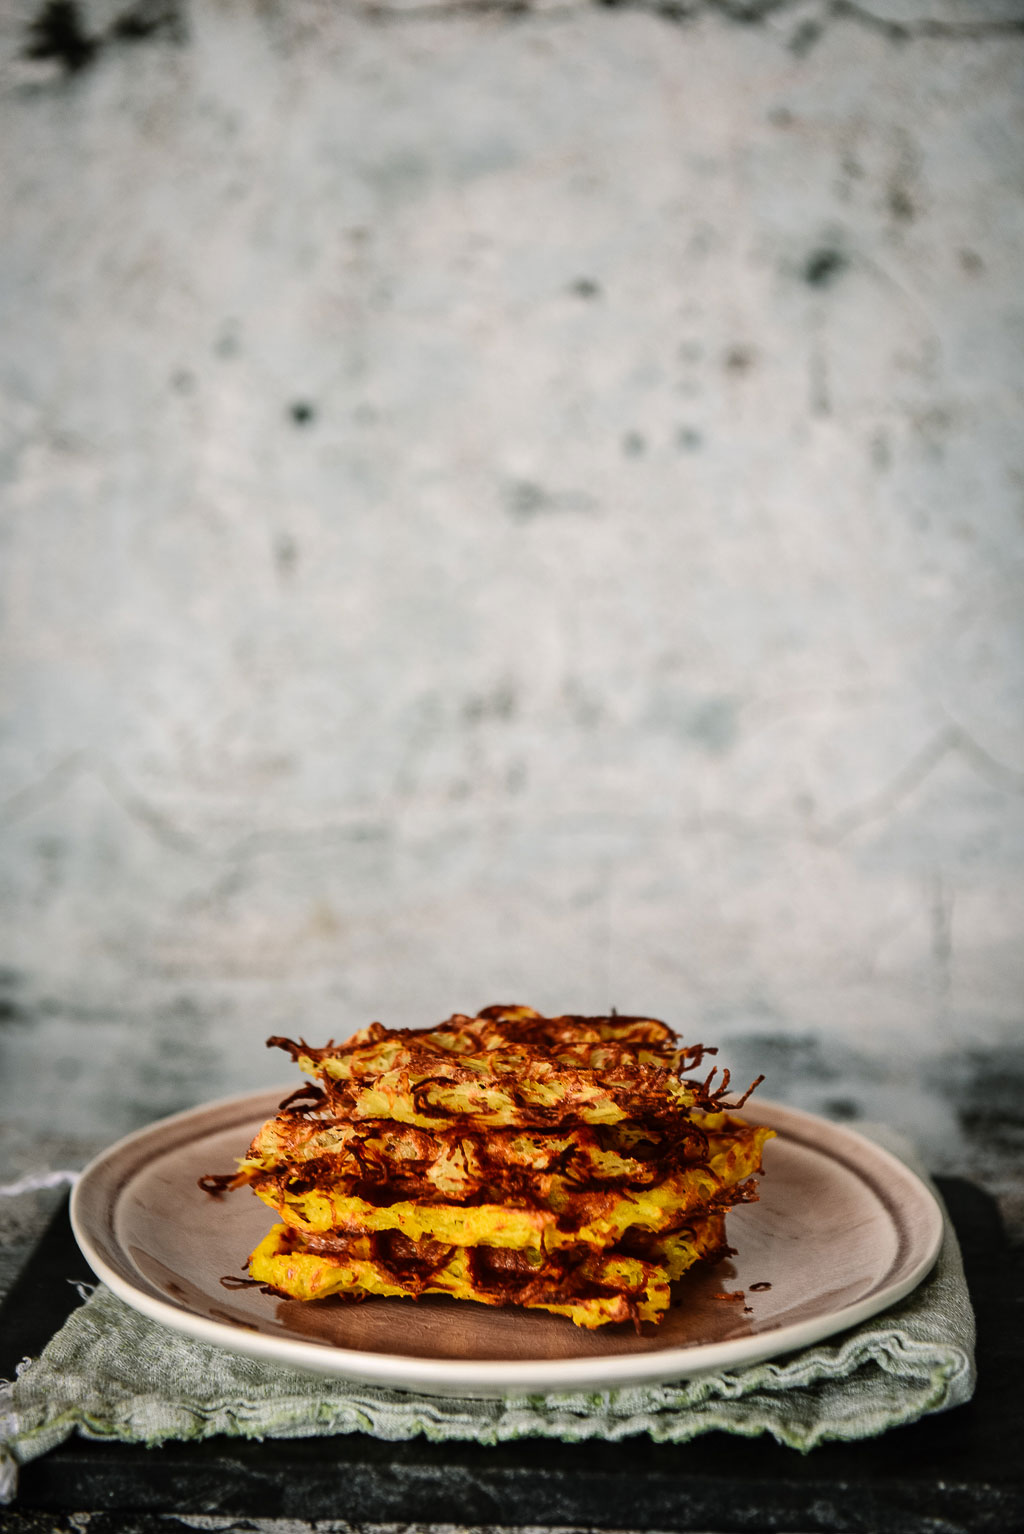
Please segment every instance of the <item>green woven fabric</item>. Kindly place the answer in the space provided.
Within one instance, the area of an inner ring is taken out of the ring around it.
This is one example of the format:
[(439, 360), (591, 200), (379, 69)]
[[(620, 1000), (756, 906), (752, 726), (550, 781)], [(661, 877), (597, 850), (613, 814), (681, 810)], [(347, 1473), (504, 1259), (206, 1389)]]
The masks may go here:
[(145, 1318), (100, 1285), (33, 1362), (0, 1391), (0, 1501), (15, 1494), (17, 1466), (47, 1451), (73, 1433), (152, 1445), (224, 1434), (258, 1438), (317, 1436), (360, 1431), (388, 1440), (455, 1439), (491, 1444), (531, 1435), (570, 1441), (647, 1434), (656, 1441), (682, 1442), (714, 1429), (747, 1436), (769, 1433), (782, 1443), (806, 1452), (827, 1439), (860, 1439), (968, 1401), (974, 1387), (974, 1321), (956, 1238), (947, 1218), (944, 1244), (933, 1272), (912, 1294), (891, 1309), (832, 1340), (771, 1361), (673, 1383), (616, 1390), (515, 1396), (493, 1401), (434, 1398), (314, 1376), (248, 1359), (187, 1338)]

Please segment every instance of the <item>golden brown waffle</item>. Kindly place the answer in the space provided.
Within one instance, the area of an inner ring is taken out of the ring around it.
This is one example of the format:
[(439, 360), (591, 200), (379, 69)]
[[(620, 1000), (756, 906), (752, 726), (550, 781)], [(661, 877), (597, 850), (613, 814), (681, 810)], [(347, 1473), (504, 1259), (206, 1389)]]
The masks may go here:
[(291, 1298), (448, 1295), (488, 1304), (552, 1310), (583, 1326), (659, 1320), (671, 1300), (672, 1286), (693, 1263), (725, 1251), (725, 1210), (755, 1197), (763, 1145), (773, 1132), (738, 1120), (727, 1109), (728, 1072), (688, 1078), (709, 1052), (701, 1045), (684, 1047), (664, 1022), (642, 1017), (545, 1017), (527, 1007), (490, 1007), (475, 1017), (459, 1014), (428, 1030), (387, 1030), (377, 1022), (344, 1043), (318, 1047), (274, 1037), (317, 1084), (298, 1089), (256, 1135), (234, 1178), (203, 1179), (208, 1192), (248, 1184), (280, 1219), (249, 1260), (252, 1279)]

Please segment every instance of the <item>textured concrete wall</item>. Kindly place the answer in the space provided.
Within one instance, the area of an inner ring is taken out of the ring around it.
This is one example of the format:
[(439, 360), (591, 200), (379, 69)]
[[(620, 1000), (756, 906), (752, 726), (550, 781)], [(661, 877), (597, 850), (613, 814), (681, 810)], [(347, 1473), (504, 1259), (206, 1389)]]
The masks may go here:
[(163, 1111), (283, 1076), (261, 1042), (273, 1030), (340, 1036), (372, 1018), (412, 1025), (501, 999), (569, 1010), (648, 1010), (727, 1047), (727, 1062), (770, 1072), (766, 1093), (833, 1111), (909, 1122), (938, 1161), (953, 1159), (992, 1092), (998, 1051), (1021, 1044), (1024, 745), (1022, 653), (1022, 7), (941, 3), (526, 7), (216, 3), (25, 5), (3, 9), (2, 571), (3, 633), (0, 1101), (13, 1145), (45, 1123), (51, 1160), (76, 1153)]

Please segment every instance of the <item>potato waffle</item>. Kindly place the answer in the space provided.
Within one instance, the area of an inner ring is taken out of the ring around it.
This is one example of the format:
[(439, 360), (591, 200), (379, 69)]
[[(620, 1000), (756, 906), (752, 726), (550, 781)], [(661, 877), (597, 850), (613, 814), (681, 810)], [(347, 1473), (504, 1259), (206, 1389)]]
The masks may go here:
[(672, 1286), (695, 1262), (725, 1253), (725, 1210), (757, 1197), (754, 1181), (770, 1131), (735, 1118), (724, 1101), (729, 1073), (713, 1071), (702, 1081), (688, 1076), (710, 1051), (699, 1045), (684, 1048), (665, 1023), (641, 1017), (544, 1017), (527, 1007), (491, 1007), (474, 1017), (457, 1014), (437, 1029), (388, 1031), (377, 1022), (344, 1043), (315, 1048), (280, 1037), (267, 1042), (285, 1049), (316, 1084), (298, 1089), (257, 1133), (235, 1176), (202, 1179), (209, 1193), (248, 1184), (280, 1219), (249, 1259), (251, 1279), (292, 1298), (447, 1295), (489, 1304), (552, 1310), (589, 1329), (616, 1321), (657, 1322), (672, 1301)]

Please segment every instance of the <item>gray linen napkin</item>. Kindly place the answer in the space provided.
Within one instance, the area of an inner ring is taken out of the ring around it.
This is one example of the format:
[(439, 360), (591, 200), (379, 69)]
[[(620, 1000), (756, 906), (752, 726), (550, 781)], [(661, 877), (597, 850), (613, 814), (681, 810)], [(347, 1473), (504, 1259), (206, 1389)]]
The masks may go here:
[[(511, 1396), (496, 1401), (435, 1398), (315, 1376), (252, 1360), (185, 1337), (135, 1312), (100, 1284), (34, 1361), (23, 1365), (15, 1381), (0, 1387), (0, 1502), (14, 1497), (18, 1466), (56, 1446), (76, 1430), (87, 1437), (157, 1445), (169, 1439), (194, 1440), (220, 1433), (255, 1438), (320, 1436), (360, 1431), (384, 1439), (466, 1440), (489, 1444), (527, 1436), (616, 1440), (644, 1432), (656, 1441), (683, 1442), (715, 1429), (749, 1437), (767, 1432), (784, 1444), (806, 1452), (827, 1439), (861, 1439), (969, 1401), (974, 1389), (974, 1321), (956, 1238), (947, 1216), (943, 1244), (934, 1270), (916, 1290), (892, 1308), (837, 1337), (778, 1359), (673, 1383), (603, 1391)], [(911, 1150), (888, 1130), (871, 1133), (914, 1166)]]

